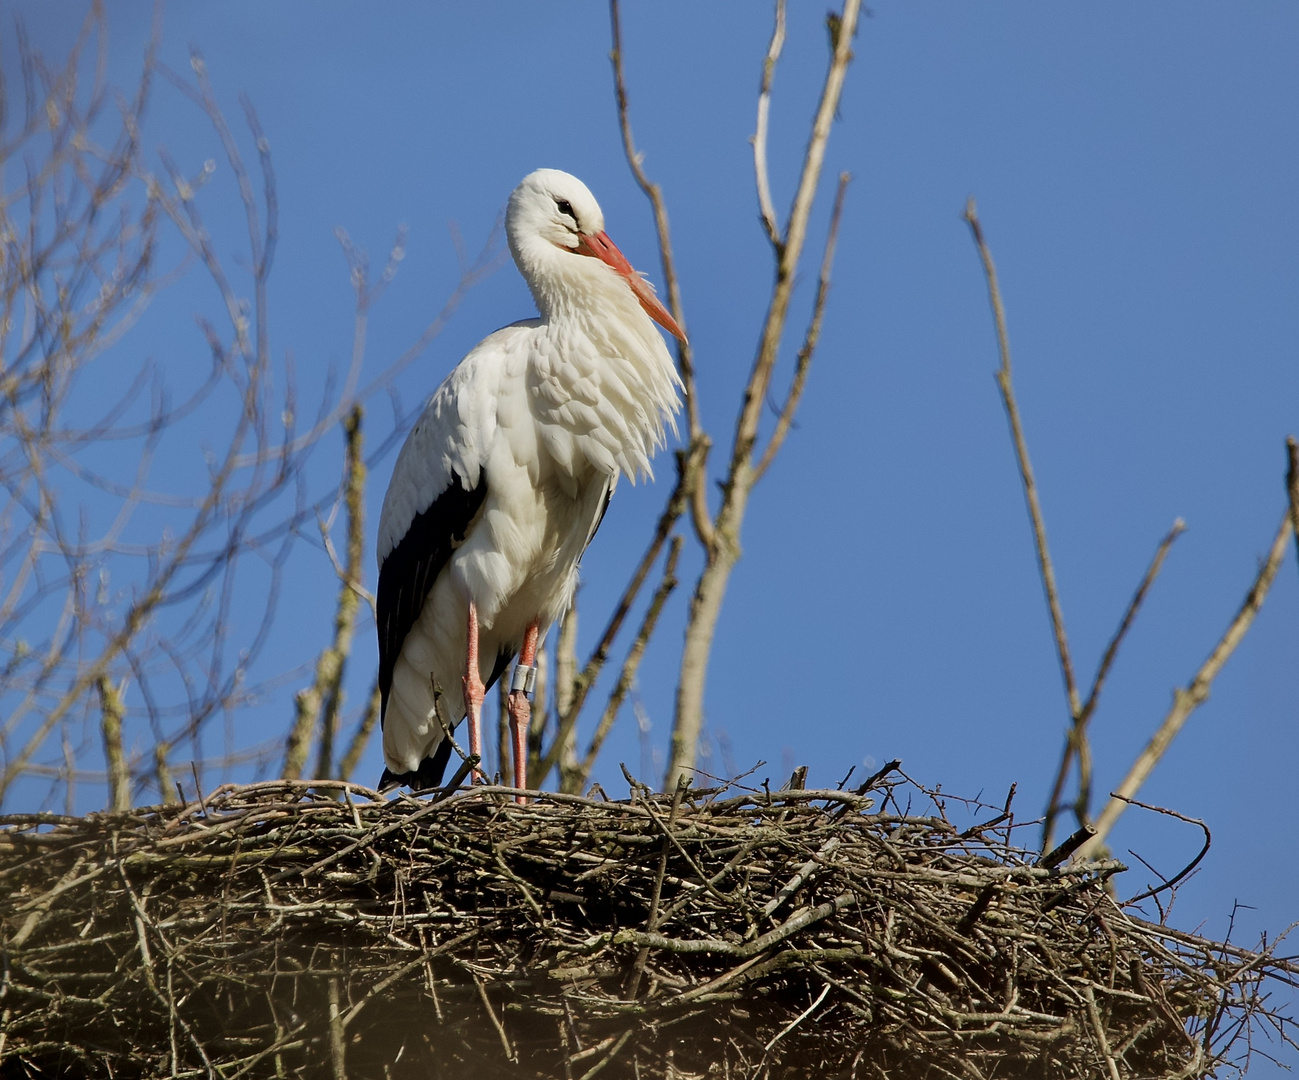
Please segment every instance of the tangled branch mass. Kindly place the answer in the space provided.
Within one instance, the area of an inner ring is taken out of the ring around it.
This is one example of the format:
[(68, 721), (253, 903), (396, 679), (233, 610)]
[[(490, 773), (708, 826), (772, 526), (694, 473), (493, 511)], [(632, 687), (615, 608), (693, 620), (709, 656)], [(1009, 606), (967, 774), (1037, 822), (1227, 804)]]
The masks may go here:
[(1243, 1060), (1250, 1031), (1267, 1021), (1266, 980), (1295, 981), (1295, 964), (1159, 926), (1113, 898), (1110, 880), (1124, 868), (1114, 860), (1051, 864), (1017, 847), (1010, 813), (978, 806), (969, 828), (949, 821), (949, 799), (893, 777), (864, 792), (727, 787), (665, 795), (635, 787), (626, 802), (549, 793), (520, 806), (499, 786), (386, 802), (357, 785), (283, 782), (223, 787), (199, 802), (78, 818), (38, 813), (0, 818), (4, 975), (1, 1051), (11, 1075), (554, 1077), (1074, 1077), (1199, 1076)]

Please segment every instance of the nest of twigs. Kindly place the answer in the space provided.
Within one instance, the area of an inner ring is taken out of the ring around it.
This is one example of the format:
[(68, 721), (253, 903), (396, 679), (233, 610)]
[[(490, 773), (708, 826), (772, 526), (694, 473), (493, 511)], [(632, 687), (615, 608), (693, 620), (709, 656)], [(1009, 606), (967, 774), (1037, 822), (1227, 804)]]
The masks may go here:
[(549, 794), (517, 806), (502, 787), (386, 801), (360, 787), (279, 782), (219, 789), (200, 802), (79, 818), (42, 814), (0, 818), (0, 905), (5, 953), (0, 1060), (4, 1075), (67, 1076), (596, 1077), (1199, 1077), (1240, 1056), (1240, 1038), (1265, 1009), (1260, 982), (1288, 965), (1147, 921), (1115, 901), (1107, 884), (1120, 863), (1039, 859), (1015, 846), (1010, 815), (991, 811), (968, 829), (950, 823), (944, 801), (892, 777), (866, 792), (724, 788), (665, 796), (637, 788), (628, 802)]

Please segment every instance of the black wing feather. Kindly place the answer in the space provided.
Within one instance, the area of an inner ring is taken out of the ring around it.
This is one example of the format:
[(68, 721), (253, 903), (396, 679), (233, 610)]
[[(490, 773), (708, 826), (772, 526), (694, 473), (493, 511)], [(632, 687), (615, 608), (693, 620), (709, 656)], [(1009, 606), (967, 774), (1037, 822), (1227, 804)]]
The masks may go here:
[(423, 511), (416, 515), (406, 533), (384, 560), (380, 568), (376, 600), (382, 723), (396, 663), (407, 635), (417, 620), (435, 581), (455, 550), (463, 541), (487, 494), (486, 476), (482, 474), (475, 488), (469, 490), (454, 473), (451, 484)]
[[(400, 774), (394, 773), (385, 766), (379, 784), (379, 790), (383, 791), (393, 786), (402, 785), (417, 791), (438, 787), (442, 782), (452, 749), (451, 741), (444, 738), (439, 742), (432, 755), (424, 757), (416, 770)], [(490, 690), (504, 673), (518, 651), (506, 649), (498, 654), (493, 671), (485, 687)]]

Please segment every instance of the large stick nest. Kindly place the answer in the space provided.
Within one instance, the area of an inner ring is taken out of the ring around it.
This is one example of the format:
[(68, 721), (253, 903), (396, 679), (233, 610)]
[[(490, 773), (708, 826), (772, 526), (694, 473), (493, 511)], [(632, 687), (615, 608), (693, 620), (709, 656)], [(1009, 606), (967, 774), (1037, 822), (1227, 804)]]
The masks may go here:
[(1293, 981), (1293, 965), (1151, 923), (1114, 900), (1106, 882), (1123, 867), (1113, 861), (1047, 866), (1016, 846), (1009, 815), (987, 811), (984, 823), (960, 830), (935, 794), (882, 780), (874, 796), (837, 791), (716, 789), (673, 797), (636, 789), (628, 802), (548, 794), (517, 806), (499, 786), (430, 799), (383, 801), (362, 787), (281, 782), (219, 789), (201, 802), (77, 818), (46, 814), (0, 818), (0, 912), (5, 954), (0, 1055), (4, 1075), (69, 1076), (595, 1077), (1132, 1077), (1201, 1076), (1242, 1054), (1250, 1028), (1268, 1016), (1262, 984), (1269, 975)]

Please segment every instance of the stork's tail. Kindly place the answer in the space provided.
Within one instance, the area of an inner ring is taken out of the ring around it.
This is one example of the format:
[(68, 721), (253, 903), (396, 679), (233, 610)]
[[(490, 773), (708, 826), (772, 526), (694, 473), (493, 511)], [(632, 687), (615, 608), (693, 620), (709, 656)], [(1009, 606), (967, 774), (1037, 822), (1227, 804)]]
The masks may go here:
[(427, 790), (438, 787), (442, 782), (452, 748), (450, 740), (443, 739), (431, 755), (423, 759), (416, 770), (403, 773), (394, 773), (385, 766), (377, 789), (382, 792), (398, 786), (405, 786), (415, 791)]

